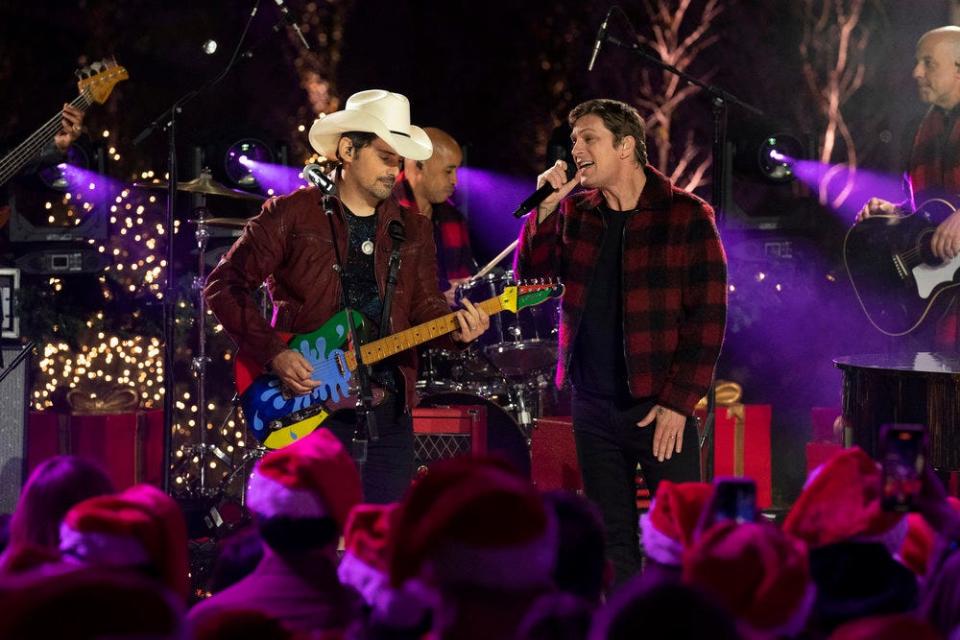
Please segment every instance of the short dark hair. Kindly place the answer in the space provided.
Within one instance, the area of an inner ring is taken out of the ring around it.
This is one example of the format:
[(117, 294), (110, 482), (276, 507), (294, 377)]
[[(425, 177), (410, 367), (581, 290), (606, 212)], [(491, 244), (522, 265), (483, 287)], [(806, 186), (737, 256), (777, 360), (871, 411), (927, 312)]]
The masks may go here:
[(264, 543), (280, 555), (311, 551), (337, 542), (341, 531), (332, 517), (307, 518), (296, 518), (276, 516), (267, 518), (258, 519), (257, 523), (260, 536)]
[[(355, 131), (341, 133), (341, 140), (345, 137), (350, 140), (355, 151), (358, 152), (363, 148), (370, 145), (377, 137), (375, 133)], [(337, 160), (342, 161), (339, 150), (339, 141), (338, 139), (337, 150)]]
[(573, 108), (568, 115), (568, 121), (571, 127), (581, 118), (588, 115), (596, 115), (601, 118), (605, 126), (614, 135), (614, 145), (619, 145), (626, 136), (632, 136), (635, 140), (635, 158), (639, 165), (647, 164), (647, 152), (645, 138), (645, 127), (643, 119), (635, 108), (623, 102), (610, 99), (594, 99), (582, 103)]
[(554, 581), (561, 591), (570, 593), (595, 603), (600, 601), (604, 583), (604, 573), (606, 561), (604, 528), (599, 511), (585, 499), (567, 491), (551, 491), (542, 495), (546, 506), (554, 511), (559, 525), (558, 557), (554, 573)]

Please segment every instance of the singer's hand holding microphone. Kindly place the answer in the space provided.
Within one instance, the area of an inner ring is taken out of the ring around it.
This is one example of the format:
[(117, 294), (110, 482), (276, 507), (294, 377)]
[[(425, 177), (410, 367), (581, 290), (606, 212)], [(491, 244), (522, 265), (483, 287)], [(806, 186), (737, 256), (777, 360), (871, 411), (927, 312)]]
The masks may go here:
[(543, 200), (537, 207), (538, 223), (546, 219), (558, 206), (561, 200), (567, 196), (579, 182), (579, 170), (574, 174), (573, 178), (567, 181), (567, 162), (558, 159), (555, 164), (537, 177), (537, 185), (538, 189), (549, 183), (555, 190)]

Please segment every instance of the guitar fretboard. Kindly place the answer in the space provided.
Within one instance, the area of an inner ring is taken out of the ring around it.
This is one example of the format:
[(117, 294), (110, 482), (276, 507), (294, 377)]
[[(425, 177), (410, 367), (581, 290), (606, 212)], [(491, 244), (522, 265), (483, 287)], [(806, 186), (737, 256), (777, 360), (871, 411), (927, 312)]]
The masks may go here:
[[(454, 312), (369, 343), (361, 346), (361, 356), (364, 364), (371, 365), (396, 354), (460, 329)], [(499, 313), (504, 310), (500, 297), (493, 297), (476, 305), (490, 315)], [(356, 369), (356, 360), (354, 350), (345, 354), (348, 367), (352, 371)]]
[[(4, 184), (26, 165), (40, 154), (44, 147), (51, 142), (61, 126), (62, 110), (32, 134), (23, 142), (8, 153), (0, 161), (0, 185)], [(86, 92), (82, 93), (70, 103), (84, 112), (92, 103)]]

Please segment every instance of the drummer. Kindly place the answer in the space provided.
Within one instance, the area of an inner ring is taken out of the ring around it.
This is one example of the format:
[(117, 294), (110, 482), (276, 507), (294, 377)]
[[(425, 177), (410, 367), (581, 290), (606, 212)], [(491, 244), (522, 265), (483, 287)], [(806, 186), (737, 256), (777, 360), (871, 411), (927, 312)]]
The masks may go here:
[(398, 177), (394, 192), (402, 207), (418, 213), (432, 220), (437, 253), (439, 287), (449, 303), (453, 307), (457, 287), (468, 279), (477, 271), (477, 264), (471, 251), (468, 228), (465, 217), (450, 201), (457, 183), (457, 171), (464, 158), (459, 144), (447, 133), (437, 128), (425, 127), (425, 131), (433, 144), (434, 153), (428, 160), (420, 161), (405, 159), (403, 170)]

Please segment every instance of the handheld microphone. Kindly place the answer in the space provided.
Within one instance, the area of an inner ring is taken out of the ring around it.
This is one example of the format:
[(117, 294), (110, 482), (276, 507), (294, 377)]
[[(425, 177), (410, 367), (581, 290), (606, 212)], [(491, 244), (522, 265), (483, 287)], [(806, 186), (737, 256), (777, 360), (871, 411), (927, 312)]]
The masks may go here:
[(612, 6), (608, 11), (598, 31), (589, 63), (587, 68), (588, 72), (592, 72), (594, 66), (602, 45), (606, 38), (606, 34), (609, 20), (613, 10)]
[(305, 166), (302, 171), (302, 175), (308, 182), (317, 187), (326, 195), (332, 195), (336, 190), (336, 186), (333, 180), (327, 176), (319, 165), (314, 162)]
[(530, 211), (536, 208), (548, 197), (556, 191), (549, 182), (546, 182), (522, 202), (513, 213), (514, 218), (521, 218)]
[(303, 45), (307, 50), (311, 50), (311, 48), (304, 36), (296, 20), (285, 5), (284, 0), (273, 0), (278, 7), (282, 17), (287, 24), (293, 28)]

